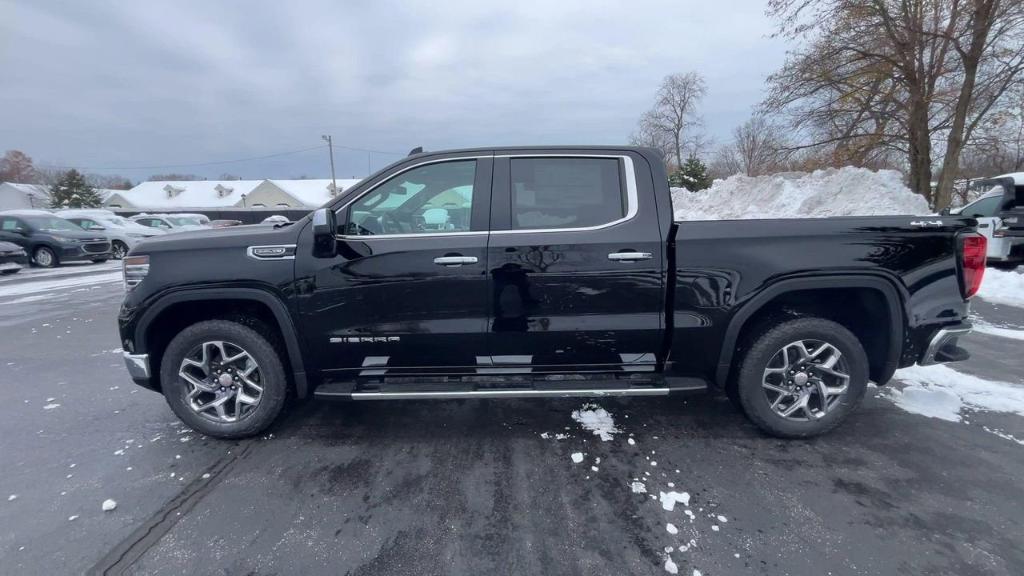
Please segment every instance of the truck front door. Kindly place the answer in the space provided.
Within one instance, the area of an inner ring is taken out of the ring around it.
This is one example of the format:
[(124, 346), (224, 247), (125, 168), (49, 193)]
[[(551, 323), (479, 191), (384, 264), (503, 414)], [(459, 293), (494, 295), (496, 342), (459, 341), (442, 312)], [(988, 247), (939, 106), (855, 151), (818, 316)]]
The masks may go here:
[(488, 155), (431, 160), (411, 164), (362, 191), (338, 210), (338, 222), (342, 221), (338, 256), (328, 259), (299, 257), (296, 277), (305, 285), (299, 301), (305, 331), (326, 375), (332, 379), (406, 375), (474, 373), (479, 358), (487, 356), (485, 334), (488, 310), (487, 247), (492, 158)]

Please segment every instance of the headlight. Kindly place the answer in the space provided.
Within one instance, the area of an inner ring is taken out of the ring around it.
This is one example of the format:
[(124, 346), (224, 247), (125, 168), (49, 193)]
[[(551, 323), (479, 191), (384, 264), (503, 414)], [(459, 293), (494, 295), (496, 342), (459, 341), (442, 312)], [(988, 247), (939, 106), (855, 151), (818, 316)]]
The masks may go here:
[(137, 238), (144, 238), (149, 236), (149, 234), (134, 232), (130, 232), (126, 234), (128, 237)]
[(1017, 216), (1010, 216), (1003, 218), (1003, 222), (1006, 223), (1013, 224), (1017, 224), (1019, 220)]
[(126, 290), (130, 290), (139, 284), (146, 276), (149, 270), (149, 256), (145, 255), (139, 256), (127, 256), (122, 259), (124, 286)]
[(57, 241), (64, 243), (78, 243), (81, 241), (77, 239), (56, 235), (52, 237)]

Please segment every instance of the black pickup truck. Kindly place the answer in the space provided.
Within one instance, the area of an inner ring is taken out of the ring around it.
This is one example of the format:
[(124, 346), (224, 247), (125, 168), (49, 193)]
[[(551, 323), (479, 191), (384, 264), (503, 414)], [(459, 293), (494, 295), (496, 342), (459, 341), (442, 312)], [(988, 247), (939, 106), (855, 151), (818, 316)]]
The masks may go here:
[(802, 438), (832, 429), (860, 403), (869, 380), (884, 385), (898, 367), (966, 359), (957, 339), (968, 330), (968, 300), (980, 286), (985, 263), (985, 240), (967, 217), (899, 216), (782, 220), (674, 222), (666, 171), (655, 151), (626, 147), (523, 147), (448, 151), (413, 155), (380, 171), (295, 223), (182, 233), (143, 241), (123, 262), (127, 293), (118, 317), (126, 364), (135, 383), (163, 393), (174, 412), (189, 426), (212, 437), (233, 438), (259, 433), (276, 419), (289, 396), (360, 400), (599, 396), (665, 396), (711, 388), (723, 390), (751, 420), (771, 435)]

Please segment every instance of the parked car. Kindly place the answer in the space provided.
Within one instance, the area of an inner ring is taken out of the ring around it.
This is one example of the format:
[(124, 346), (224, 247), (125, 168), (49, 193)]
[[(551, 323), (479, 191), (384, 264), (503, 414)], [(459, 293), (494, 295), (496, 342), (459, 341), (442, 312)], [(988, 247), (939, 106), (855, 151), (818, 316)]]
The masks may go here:
[(209, 228), (222, 228), (236, 226), (244, 224), (241, 220), (222, 219), (217, 220), (213, 220), (209, 222)]
[(20, 246), (26, 251), (34, 265), (47, 268), (56, 266), (63, 262), (90, 260), (94, 262), (103, 262), (111, 258), (111, 243), (104, 235), (87, 231), (64, 219), (48, 212), (36, 210), (0, 211), (0, 240), (11, 242)]
[(261, 223), (266, 224), (287, 224), (291, 222), (288, 218), (282, 215), (272, 215), (262, 220)]
[(131, 220), (141, 225), (161, 230), (167, 233), (179, 232), (183, 231), (209, 229), (208, 227), (202, 224), (201, 220), (190, 215), (170, 214), (144, 214), (135, 215), (131, 217)]
[[(633, 147), (540, 147), (466, 150), (413, 155), (364, 180), (292, 226), (181, 233), (148, 240), (123, 262), (127, 292), (118, 319), (127, 370), (137, 384), (162, 392), (173, 411), (194, 430), (223, 439), (250, 436), (265, 430), (281, 412), (287, 396), (350, 400), (671, 395), (713, 388), (723, 390), (758, 427), (780, 437), (808, 437), (833, 429), (862, 401), (869, 379), (884, 386), (898, 367), (963, 360), (969, 356), (957, 339), (970, 330), (968, 300), (978, 291), (984, 271), (986, 242), (970, 217), (886, 216), (780, 220), (673, 222), (670, 191), (661, 152)], [(441, 206), (447, 213), (443, 230), (429, 226), (423, 214)]]
[(24, 249), (20, 246), (11, 242), (0, 241), (0, 274), (7, 275), (16, 273), (29, 264), (29, 259)]
[(111, 254), (114, 259), (121, 259), (143, 239), (164, 234), (165, 232), (156, 228), (147, 227), (117, 215), (110, 211), (95, 209), (68, 209), (56, 211), (56, 214), (86, 230), (105, 234), (111, 241), (112, 246)]
[(1016, 173), (971, 182), (971, 188), (991, 190), (978, 199), (962, 207), (945, 210), (944, 214), (961, 215), (978, 219), (978, 230), (988, 238), (988, 259), (990, 264), (997, 267), (1015, 267), (1024, 262), (1024, 173)]

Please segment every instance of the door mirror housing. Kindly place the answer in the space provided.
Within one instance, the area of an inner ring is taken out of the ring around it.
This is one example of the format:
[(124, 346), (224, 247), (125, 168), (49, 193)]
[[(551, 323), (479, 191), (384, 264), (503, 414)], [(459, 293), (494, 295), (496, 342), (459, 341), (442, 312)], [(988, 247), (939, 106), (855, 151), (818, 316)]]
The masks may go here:
[(314, 212), (312, 217), (313, 239), (313, 256), (317, 258), (333, 258), (337, 253), (337, 242), (336, 237), (337, 227), (335, 214), (332, 210), (325, 208), (320, 208)]
[(940, 215), (946, 216), (950, 215), (951, 211), (951, 208), (947, 206), (947, 207), (943, 209), (940, 213)]

